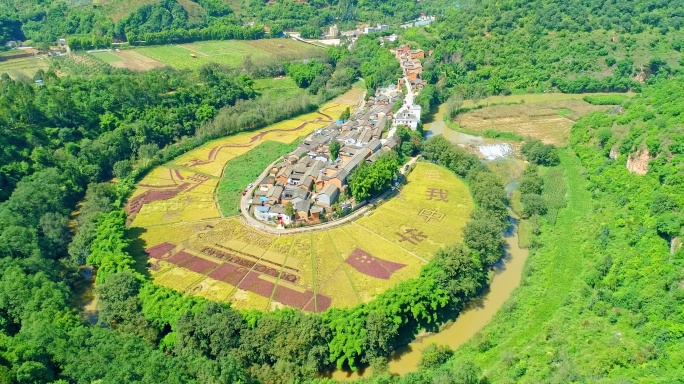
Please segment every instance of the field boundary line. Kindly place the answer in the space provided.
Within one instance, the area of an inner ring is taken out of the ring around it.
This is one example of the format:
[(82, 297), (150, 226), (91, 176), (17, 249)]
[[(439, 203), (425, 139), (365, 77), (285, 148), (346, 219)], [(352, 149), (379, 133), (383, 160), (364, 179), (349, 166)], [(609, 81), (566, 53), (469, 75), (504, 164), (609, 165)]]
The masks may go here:
[[(251, 256), (257, 259), (257, 260), (249, 270), (243, 277), (235, 286), (234, 288), (228, 296), (229, 297), (231, 297), (236, 291), (240, 289), (239, 286), (249, 274), (250, 273), (254, 271), (254, 269), (259, 263), (260, 262), (267, 251), (265, 251), (262, 255), (257, 257), (253, 256)], [(253, 244), (251, 242), (246, 245), (237, 251), (244, 253), (242, 250)], [(245, 289), (243, 289), (243, 291), (249, 292), (258, 296), (260, 296), (256, 293)], [(261, 273), (258, 274), (261, 275)]]
[(171, 162), (168, 163), (163, 165), (165, 167), (169, 169), (177, 170), (181, 170), (194, 173), (213, 179), (220, 179), (220, 177), (194, 169), (194, 168), (181, 165)]
[(310, 254), (312, 270), (312, 280), (313, 298), (312, 296), (314, 312), (318, 312), (317, 301), (317, 283), (318, 283), (316, 271), (315, 254), (315, 242), (313, 234), (309, 234), (310, 244)]
[[(270, 311), (270, 307), (277, 288), (279, 284), (281, 277), (283, 269), (287, 266), (287, 261), (289, 257), (289, 248), (287, 254), (285, 254), (285, 259), (284, 259), (279, 271), (278, 276), (274, 285), (271, 295), (267, 304), (266, 311), (266, 312)], [(277, 236), (276, 240), (270, 245), (264, 254), (266, 254), (273, 246), (280, 237), (281, 236)], [(290, 245), (291, 249), (292, 245)]]
[(178, 46), (189, 51), (196, 53), (204, 57), (207, 57), (212, 56), (199, 51), (197, 51), (186, 46), (186, 44), (180, 44), (176, 46)]
[(357, 297), (358, 303), (362, 303), (362, 300), (358, 291), (345, 265), (346, 261), (341, 254), (337, 248), (331, 235), (329, 230), (327, 234), (336, 255), (341, 261), (341, 262), (338, 268), (341, 268), (349, 282), (356, 297)]

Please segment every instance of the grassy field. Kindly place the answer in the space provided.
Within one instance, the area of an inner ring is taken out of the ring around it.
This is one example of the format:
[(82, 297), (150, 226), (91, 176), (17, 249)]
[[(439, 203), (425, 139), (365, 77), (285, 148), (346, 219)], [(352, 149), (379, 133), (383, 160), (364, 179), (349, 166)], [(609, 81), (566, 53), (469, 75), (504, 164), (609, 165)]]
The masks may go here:
[[(471, 100), (464, 100), (462, 107), (465, 108), (472, 108), (476, 106), (487, 106), (491, 104), (524, 103), (531, 103), (550, 102), (574, 100), (580, 100), (588, 94), (546, 93), (531, 93), (527, 94), (516, 94), (504, 96), (490, 96), (475, 103)], [(609, 95), (615, 93), (592, 93), (592, 95)], [(623, 93), (631, 97), (635, 95), (634, 93)]]
[(111, 64), (113, 63), (122, 61), (122, 59), (116, 55), (112, 53), (108, 52), (99, 52), (97, 53), (93, 53), (93, 56), (107, 63)]
[[(303, 58), (307, 57), (312, 50), (318, 50), (309, 45), (289, 39), (263, 39), (251, 41), (230, 40), (226, 41), (209, 41), (175, 45), (165, 45), (139, 48), (135, 51), (155, 60), (179, 69), (194, 69), (208, 63), (216, 63), (237, 66), (241, 65), (246, 57), (250, 57), (255, 62), (262, 60), (280, 57)], [(191, 53), (196, 57), (190, 57)]]
[(278, 77), (280, 78), (254, 79), (254, 89), (265, 95), (284, 97), (289, 97), (295, 94), (300, 89), (290, 77)]
[(123, 51), (102, 52), (91, 54), (96, 58), (112, 66), (112, 67), (140, 71), (144, 71), (164, 66), (164, 63), (158, 61), (144, 55), (134, 50), (121, 50)]
[[(438, 248), (461, 239), (453, 234), (459, 233), (469, 217), (473, 204), (465, 184), (447, 170), (431, 164), (422, 163), (409, 175), (408, 183), (396, 197), (375, 209), (374, 213), (353, 223), (322, 231), (284, 236), (266, 234), (247, 226), (237, 218), (199, 220), (194, 222), (139, 228), (140, 238), (135, 245), (139, 254), (141, 250), (165, 243), (171, 243), (174, 250), (162, 257), (150, 257), (150, 272), (155, 282), (182, 292), (199, 295), (215, 300), (232, 302), (237, 308), (265, 310), (287, 306), (302, 308), (311, 311), (322, 311), (330, 307), (347, 307), (371, 300), (380, 293), (404, 280), (417, 276), (421, 268)], [(383, 275), (375, 275), (346, 262), (355, 255), (362, 255), (383, 264), (393, 263), (399, 268)], [(200, 273), (188, 264), (179, 263), (177, 255), (182, 253), (211, 266)], [(438, 181), (448, 201), (428, 200), (425, 191)], [(434, 217), (427, 222), (420, 214), (426, 208), (445, 215), (438, 219)], [(257, 151), (269, 149), (272, 143), (265, 143), (256, 148)], [(244, 270), (240, 272), (230, 265), (242, 265)], [(232, 268), (230, 274), (223, 273)]]
[(26, 58), (13, 59), (6, 61), (0, 61), (0, 73), (7, 73), (11, 78), (16, 79), (20, 78), (27, 79), (32, 79), (36, 72), (41, 69), (46, 71), (50, 66), (48, 58), (36, 57), (28, 57)]
[(229, 216), (239, 214), (239, 204), (241, 197), (241, 191), (245, 189), (248, 184), (256, 179), (271, 162), (275, 161), (278, 157), (295, 149), (298, 141), (288, 144), (271, 141), (266, 141), (249, 151), (227, 162), (217, 189), (217, 200), (223, 216)]

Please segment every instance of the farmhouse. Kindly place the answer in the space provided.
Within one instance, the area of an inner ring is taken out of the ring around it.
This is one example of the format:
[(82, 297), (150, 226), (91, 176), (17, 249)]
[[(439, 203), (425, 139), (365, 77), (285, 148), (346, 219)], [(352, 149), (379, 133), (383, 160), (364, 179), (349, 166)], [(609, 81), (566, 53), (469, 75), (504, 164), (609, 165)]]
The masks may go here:
[[(286, 215), (285, 207), (291, 203), (294, 209), (294, 214), (291, 220), (302, 222), (315, 222), (341, 198), (346, 190), (348, 176), (362, 164), (375, 161), (384, 153), (393, 150), (397, 145), (396, 139), (383, 140), (382, 136), (388, 117), (392, 116), (391, 107), (400, 95), (393, 87), (377, 92), (375, 96), (370, 98), (365, 106), (359, 110), (347, 121), (336, 121), (324, 128), (314, 131), (292, 152), (284, 156), (282, 161), (268, 169), (268, 174), (258, 182), (259, 188), (253, 193), (260, 203), (253, 207), (254, 217), (263, 221), (279, 220), (285, 222), (280, 216)], [(334, 140), (340, 143), (339, 151), (334, 157), (330, 150), (330, 145)]]
[(329, 184), (325, 186), (321, 192), (317, 194), (318, 203), (325, 207), (329, 207), (337, 202), (339, 194), (339, 190), (337, 186), (333, 183), (329, 183)]
[(416, 130), (420, 122), (421, 116), (421, 112), (422, 108), (418, 105), (413, 105), (409, 107), (404, 106), (398, 111), (395, 120), (395, 126), (402, 125), (406, 126), (413, 130)]

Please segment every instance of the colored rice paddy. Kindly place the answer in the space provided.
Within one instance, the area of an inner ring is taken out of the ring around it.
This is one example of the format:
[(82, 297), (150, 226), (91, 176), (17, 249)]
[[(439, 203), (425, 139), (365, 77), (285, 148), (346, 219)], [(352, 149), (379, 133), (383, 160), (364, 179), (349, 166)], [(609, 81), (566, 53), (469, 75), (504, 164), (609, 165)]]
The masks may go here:
[[(460, 240), (460, 234), (474, 206), (466, 185), (452, 173), (433, 164), (419, 163), (398, 195), (354, 222), (331, 229), (288, 235), (271, 235), (251, 227), (236, 217), (221, 217), (214, 196), (225, 163), (267, 140), (289, 143), (326, 124), (316, 112), (254, 132), (245, 133), (212, 142), (186, 154), (155, 170), (139, 183), (138, 189), (128, 203), (131, 231), (139, 237), (133, 244), (140, 258), (145, 261), (154, 282), (173, 289), (217, 301), (229, 301), (236, 308), (266, 310), (287, 306), (320, 313), (331, 307), (348, 307), (367, 301), (400, 282), (417, 276), (438, 248)], [(338, 100), (324, 105), (321, 111), (337, 116), (352, 102), (342, 103)]]

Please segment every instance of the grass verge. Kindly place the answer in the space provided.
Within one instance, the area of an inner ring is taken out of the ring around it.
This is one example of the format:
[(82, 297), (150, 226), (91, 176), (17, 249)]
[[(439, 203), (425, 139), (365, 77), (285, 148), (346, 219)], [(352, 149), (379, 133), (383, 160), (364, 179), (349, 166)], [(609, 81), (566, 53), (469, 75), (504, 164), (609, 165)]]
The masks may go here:
[[(542, 247), (534, 251), (527, 260), (522, 283), (495, 316), (491, 323), (482, 330), (479, 335), (456, 351), (455, 366), (466, 361), (475, 361), (478, 366), (487, 367), (485, 373), (492, 382), (519, 382), (526, 373), (545, 369), (541, 367), (527, 365), (527, 361), (531, 361), (530, 354), (555, 356), (558, 352), (547, 341), (557, 334), (549, 324), (558, 313), (561, 322), (571, 292), (576, 288), (584, 262), (582, 255), (585, 243), (594, 234), (587, 220), (591, 207), (591, 199), (585, 178), (580, 174), (580, 163), (578, 158), (568, 149), (561, 151), (563, 183), (567, 186), (567, 207), (558, 210), (556, 225), (543, 224), (539, 241)], [(543, 361), (542, 357), (536, 356), (536, 361)]]

